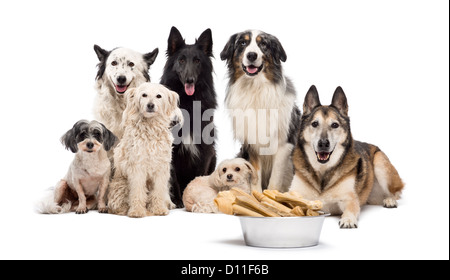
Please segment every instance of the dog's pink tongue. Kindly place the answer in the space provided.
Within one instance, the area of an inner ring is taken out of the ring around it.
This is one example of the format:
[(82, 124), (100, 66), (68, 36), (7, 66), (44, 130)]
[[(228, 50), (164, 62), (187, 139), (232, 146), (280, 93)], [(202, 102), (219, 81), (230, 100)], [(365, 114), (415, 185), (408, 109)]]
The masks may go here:
[(116, 91), (119, 93), (123, 93), (127, 90), (127, 86), (122, 86), (116, 85)]
[(193, 84), (186, 83), (185, 86), (185, 91), (188, 96), (192, 96), (195, 92), (195, 85)]
[(247, 68), (247, 72), (251, 74), (253, 74), (257, 72), (258, 70), (258, 68), (253, 66), (248, 66)]

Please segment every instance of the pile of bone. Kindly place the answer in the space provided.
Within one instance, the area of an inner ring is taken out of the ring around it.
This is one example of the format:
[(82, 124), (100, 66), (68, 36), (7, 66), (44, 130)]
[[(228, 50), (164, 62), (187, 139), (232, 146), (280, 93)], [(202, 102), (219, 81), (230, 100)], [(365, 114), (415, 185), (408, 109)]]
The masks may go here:
[(318, 200), (314, 201), (307, 200), (297, 193), (292, 191), (290, 192), (284, 193), (274, 190), (266, 190), (262, 193), (255, 191), (250, 195), (238, 188), (234, 188), (229, 191), (220, 192), (214, 201), (215, 204), (221, 213), (230, 215), (260, 217), (288, 217), (311, 216), (318, 216), (322, 214), (321, 210), (323, 206), (322, 202)]

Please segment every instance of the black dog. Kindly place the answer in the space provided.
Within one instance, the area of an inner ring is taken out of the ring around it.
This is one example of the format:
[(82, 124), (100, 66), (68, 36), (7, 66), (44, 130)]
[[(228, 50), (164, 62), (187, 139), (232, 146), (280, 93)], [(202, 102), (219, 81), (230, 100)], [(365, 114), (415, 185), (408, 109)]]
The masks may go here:
[(216, 164), (215, 137), (215, 129), (213, 121), (213, 113), (217, 106), (217, 102), (212, 73), (213, 69), (211, 60), (212, 56), (212, 34), (210, 28), (204, 31), (193, 45), (187, 45), (176, 27), (172, 27), (168, 41), (167, 60), (161, 80), (161, 84), (178, 93), (180, 98), (180, 108), (183, 112), (184, 124), (182, 128), (174, 128), (174, 135), (175, 139), (173, 151), (172, 164), (171, 192), (173, 202), (180, 208), (184, 207), (182, 201), (182, 195), (187, 185), (196, 177), (210, 175), (215, 169)]

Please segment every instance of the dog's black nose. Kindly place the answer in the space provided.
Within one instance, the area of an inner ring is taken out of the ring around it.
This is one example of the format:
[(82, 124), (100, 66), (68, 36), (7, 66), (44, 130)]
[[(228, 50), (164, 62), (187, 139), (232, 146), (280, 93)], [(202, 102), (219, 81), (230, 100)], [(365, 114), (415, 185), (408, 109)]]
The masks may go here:
[(88, 142), (86, 145), (88, 149), (92, 149), (94, 146), (95, 145), (91, 142)]
[(330, 141), (327, 139), (320, 139), (318, 143), (318, 147), (321, 149), (328, 149), (330, 146)]
[(147, 104), (147, 111), (149, 112), (153, 112), (155, 108), (155, 104), (151, 103)]
[(117, 83), (121, 85), (127, 84), (126, 83), (127, 79), (126, 76), (121, 76), (117, 77)]
[(249, 52), (247, 55), (247, 59), (251, 62), (257, 61), (256, 60), (258, 56), (257, 53), (253, 52)]
[(231, 180), (233, 177), (233, 175), (232, 174), (228, 174), (227, 177), (227, 179)]
[(186, 83), (191, 84), (195, 83), (194, 82), (194, 79), (192, 78), (187, 78)]

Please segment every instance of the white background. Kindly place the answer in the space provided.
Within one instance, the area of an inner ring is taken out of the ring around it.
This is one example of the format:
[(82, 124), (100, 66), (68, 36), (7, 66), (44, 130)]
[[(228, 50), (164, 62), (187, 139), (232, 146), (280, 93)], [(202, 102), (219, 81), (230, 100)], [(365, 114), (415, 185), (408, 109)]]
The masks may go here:
[[(48, 1), (2, 1), (0, 9), (0, 84), (1, 96), (0, 123), (1, 188), (0, 199), (0, 259), (332, 259), (449, 259), (449, 251), (449, 2), (441, 0), (425, 1), (230, 1)], [(216, 89), (220, 106), (215, 117), (219, 133), (218, 151), (219, 160), (234, 157), (239, 145), (233, 143), (229, 122), (223, 110), (226, 82), (226, 65), (220, 59), (220, 53), (231, 34), (249, 29), (259, 29), (278, 36), (288, 55), (284, 73), (295, 81), (300, 108), (307, 90), (313, 84), (317, 85), (323, 104), (329, 104), (336, 86), (342, 86), (348, 97), (354, 138), (376, 144), (388, 155), (407, 185), (398, 209), (385, 209), (381, 207), (364, 207), (357, 230), (339, 230), (337, 217), (326, 218), (319, 246), (305, 249), (274, 250), (245, 247), (237, 218), (220, 215), (199, 215), (176, 210), (166, 217), (150, 217), (138, 220), (91, 212), (82, 216), (71, 214), (56, 216), (40, 215), (33, 212), (33, 204), (64, 175), (74, 156), (59, 143), (59, 138), (79, 119), (92, 119), (97, 58), (93, 50), (94, 43), (108, 50), (122, 45), (146, 54), (159, 46), (160, 54), (149, 72), (153, 82), (159, 82), (165, 62), (166, 43), (171, 26), (177, 26), (189, 44), (207, 28), (212, 28), (214, 43), (214, 61)]]

